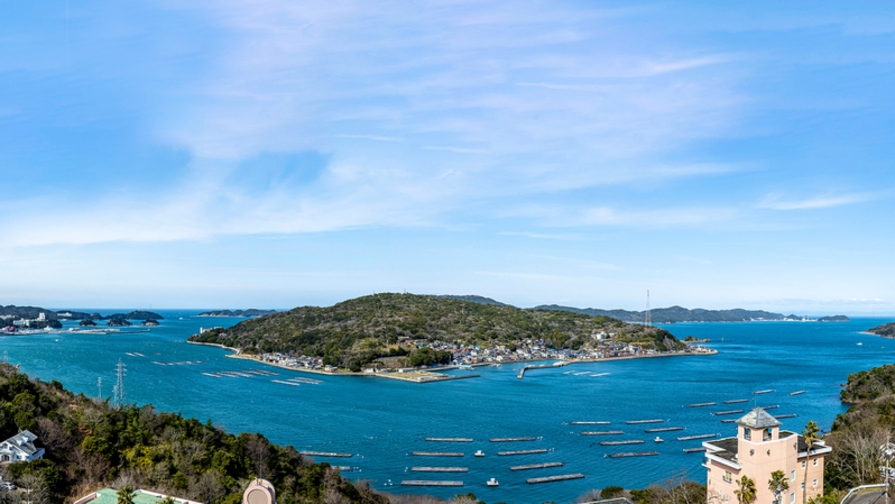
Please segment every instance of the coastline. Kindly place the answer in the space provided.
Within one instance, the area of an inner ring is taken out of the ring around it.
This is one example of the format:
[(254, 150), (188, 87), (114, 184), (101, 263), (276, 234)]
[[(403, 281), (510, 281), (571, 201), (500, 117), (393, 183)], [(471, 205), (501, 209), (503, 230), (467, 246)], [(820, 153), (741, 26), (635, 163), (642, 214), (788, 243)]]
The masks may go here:
[[(262, 364), (283, 369), (312, 374), (330, 376), (343, 376), (384, 378), (413, 383), (429, 383), (473, 378), (481, 376), (479, 374), (461, 375), (449, 375), (439, 372), (459, 368), (459, 366), (446, 366), (420, 371), (405, 373), (393, 372), (385, 373), (347, 372), (343, 371), (329, 372), (324, 370), (290, 366), (266, 361), (256, 356), (242, 353), (239, 349), (215, 343), (186, 341), (190, 344), (218, 347), (235, 352), (225, 356), (231, 358), (250, 360)], [(544, 358), (498, 362), (490, 362), (470, 364), (472, 368), (495, 365), (514, 364), (518, 363), (523, 364), (548, 361), (564, 361), (563, 366), (575, 364), (595, 363), (650, 358), (717, 355), (718, 351), (714, 348), (704, 352), (670, 352), (645, 355), (639, 355), (612, 357), (596, 359), (582, 359), (566, 360), (555, 358)], [(553, 366), (544, 366), (548, 368)]]

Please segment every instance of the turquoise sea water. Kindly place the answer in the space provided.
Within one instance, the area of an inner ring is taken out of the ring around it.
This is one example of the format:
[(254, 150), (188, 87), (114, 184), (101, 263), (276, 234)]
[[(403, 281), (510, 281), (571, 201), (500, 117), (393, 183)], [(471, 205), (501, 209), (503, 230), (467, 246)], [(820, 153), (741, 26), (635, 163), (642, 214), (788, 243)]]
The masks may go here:
[[(273, 441), (313, 451), (351, 452), (351, 459), (316, 459), (353, 468), (345, 476), (369, 481), (377, 489), (398, 493), (427, 493), (445, 497), (470, 491), (486, 502), (535, 503), (546, 501), (571, 502), (588, 490), (614, 484), (633, 489), (682, 475), (704, 483), (701, 453), (683, 454), (684, 447), (700, 446), (701, 441), (675, 441), (678, 436), (714, 433), (733, 436), (733, 426), (711, 412), (779, 404), (773, 414), (798, 414), (796, 418), (783, 420), (784, 428), (800, 431), (810, 418), (828, 430), (835, 416), (844, 410), (837, 396), (849, 373), (895, 361), (895, 341), (858, 333), (888, 320), (860, 319), (845, 323), (762, 322), (742, 323), (695, 323), (664, 326), (681, 339), (688, 335), (711, 338), (718, 355), (593, 363), (531, 372), (521, 381), (515, 377), (522, 364), (477, 368), (480, 378), (419, 385), (384, 379), (307, 375), (226, 357), (223, 349), (185, 344), (185, 338), (203, 326), (235, 324), (239, 319), (195, 318), (195, 312), (162, 311), (163, 324), (148, 331), (105, 335), (68, 333), (0, 338), (0, 347), (23, 371), (44, 380), (59, 379), (68, 389), (96, 397), (98, 376), (102, 378), (104, 396), (110, 396), (119, 357), (128, 366), (125, 387), (128, 402), (151, 403), (157, 408), (211, 421), (233, 433), (244, 431), (260, 432)], [(401, 479), (462, 479), (465, 487), (440, 489), (399, 487)], [(200, 373), (263, 368), (280, 376), (241, 378), (211, 378)], [(407, 471), (412, 466), (468, 466), (469, 473), (440, 475)], [(529, 486), (525, 478), (583, 472), (585, 479)], [(511, 472), (509, 466), (562, 461), (564, 468)], [(411, 451), (463, 451), (464, 458), (410, 457)], [(612, 452), (658, 450), (660, 456), (619, 459), (604, 458)], [(665, 442), (657, 445), (644, 428), (682, 425), (684, 431), (660, 433)], [(324, 380), (318, 385), (286, 386), (270, 381), (302, 376)], [(597, 442), (616, 438), (646, 440), (644, 445), (601, 447)], [(497, 457), (497, 450), (550, 449), (547, 454)], [(470, 437), (473, 443), (432, 443), (424, 437)], [(490, 443), (487, 438), (537, 436), (534, 442)], [(624, 430), (624, 436), (580, 436), (586, 430)], [(611, 426), (571, 426), (570, 421), (612, 421)], [(666, 419), (665, 424), (625, 425), (625, 420)], [(718, 401), (715, 407), (691, 408), (687, 404)], [(491, 476), (501, 481), (497, 489), (484, 486)], [(749, 399), (748, 403), (721, 405), (722, 400)], [(487, 454), (483, 459), (471, 456), (479, 448)], [(774, 393), (751, 395), (762, 389), (775, 389)], [(607, 376), (575, 375), (587, 371)], [(189, 361), (194, 364), (154, 364)], [(788, 396), (799, 389), (806, 394)]]

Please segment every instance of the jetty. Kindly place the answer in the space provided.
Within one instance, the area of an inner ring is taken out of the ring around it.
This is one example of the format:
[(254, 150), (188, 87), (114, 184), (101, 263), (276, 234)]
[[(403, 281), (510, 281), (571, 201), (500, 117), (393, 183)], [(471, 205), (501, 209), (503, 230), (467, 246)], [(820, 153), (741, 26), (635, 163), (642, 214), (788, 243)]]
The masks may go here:
[(705, 452), (707, 448), (703, 447), (696, 447), (692, 448), (687, 448), (683, 449), (683, 453), (688, 453)]
[(577, 479), (581, 479), (585, 477), (584, 474), (578, 473), (573, 474), (550, 476), (546, 477), (530, 478), (526, 479), (527, 484), (534, 484), (545, 483), (568, 480)]
[(807, 391), (803, 390), (798, 390), (800, 391), (795, 391), (788, 394), (791, 396), (800, 395), (805, 393)]
[(435, 442), (474, 442), (473, 438), (453, 438), (431, 437), (427, 437), (424, 441)]
[(549, 449), (532, 449), (530, 450), (501, 451), (497, 452), (497, 456), (512, 456), (519, 455), (538, 454), (547, 453)]
[(724, 404), (730, 404), (743, 403), (748, 402), (748, 399), (737, 399), (735, 400), (729, 400), (721, 402)]
[(602, 446), (630, 445), (637, 444), (644, 444), (645, 440), (622, 440), (618, 441), (605, 441), (598, 443)]
[(411, 453), (414, 456), (444, 457), (462, 457), (465, 455), (461, 452), (431, 452), (415, 451)]
[(538, 369), (546, 369), (557, 368), (565, 366), (569, 364), (568, 362), (556, 362), (549, 365), (532, 365), (526, 366), (522, 368), (517, 376), (517, 379), (522, 379), (527, 371)]
[(469, 469), (464, 467), (412, 467), (411, 470), (413, 472), (424, 472), (447, 473), (465, 473), (469, 471)]
[(455, 481), (411, 480), (403, 480), (401, 483), (402, 486), (426, 486), (449, 487), (461, 487), (465, 484), (461, 481)]
[(534, 441), (538, 438), (534, 437), (512, 437), (510, 438), (490, 438), (489, 441), (492, 442), (508, 442), (529, 441)]
[(513, 471), (528, 470), (537, 469), (557, 467), (564, 466), (564, 462), (547, 462), (547, 463), (512, 466), (511, 465), (510, 470)]
[(662, 432), (679, 431), (684, 430), (684, 427), (663, 427), (659, 428), (655, 428), (645, 429), (644, 432), (647, 433), (655, 433)]
[(573, 421), (569, 423), (572, 425), (609, 425), (612, 423), (608, 421)]
[(696, 435), (680, 437), (676, 437), (677, 441), (685, 441), (692, 440), (705, 439), (714, 438), (718, 436), (718, 434), (703, 434), (701, 435)]
[(711, 406), (717, 405), (717, 402), (706, 402), (704, 403), (697, 403), (689, 404), (689, 407), (692, 408), (702, 407)]
[(328, 452), (314, 451), (300, 451), (299, 454), (309, 456), (332, 457), (349, 458), (353, 455), (350, 453)]
[(774, 417), (778, 419), (793, 418), (797, 416), (798, 415), (794, 414), (783, 414), (779, 415), (777, 415)]
[(771, 393), (776, 391), (773, 389), (764, 389), (766, 390), (761, 390), (753, 392), (753, 395), (757, 395)]
[(724, 423), (733, 423), (737, 421), (737, 419), (722, 419), (721, 422)]
[(718, 416), (736, 414), (744, 413), (744, 410), (740, 409), (738, 410), (729, 410), (717, 412), (712, 413), (713, 415)]
[(648, 419), (646, 420), (636, 420), (626, 421), (625, 423), (630, 425), (637, 424), (659, 423), (661, 423), (665, 421), (662, 419)]
[(586, 436), (607, 435), (616, 435), (623, 434), (623, 431), (616, 430), (614, 431), (585, 431), (581, 432), (581, 436)]
[(627, 452), (612, 454), (607, 455), (610, 458), (621, 458), (632, 457), (651, 456), (655, 456), (660, 454), (656, 451), (648, 451), (646, 452)]

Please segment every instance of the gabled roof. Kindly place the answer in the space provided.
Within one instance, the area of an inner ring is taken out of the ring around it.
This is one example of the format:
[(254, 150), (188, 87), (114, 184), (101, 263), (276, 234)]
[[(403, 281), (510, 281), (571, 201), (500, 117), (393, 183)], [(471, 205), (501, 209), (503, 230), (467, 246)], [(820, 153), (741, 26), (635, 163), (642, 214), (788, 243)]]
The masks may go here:
[(760, 407), (756, 407), (737, 421), (738, 424), (755, 429), (761, 429), (780, 426), (782, 422), (780, 422)]
[(34, 441), (38, 438), (31, 431), (25, 430), (2, 442), (7, 443), (15, 449), (24, 453), (30, 456), (41, 450), (34, 445)]

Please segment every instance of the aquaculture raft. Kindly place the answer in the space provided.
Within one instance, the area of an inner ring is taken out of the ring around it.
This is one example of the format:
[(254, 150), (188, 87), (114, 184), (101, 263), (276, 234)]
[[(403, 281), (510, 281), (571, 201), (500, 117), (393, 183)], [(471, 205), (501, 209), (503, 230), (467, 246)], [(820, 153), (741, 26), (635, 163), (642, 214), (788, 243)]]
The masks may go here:
[(352, 454), (348, 453), (329, 452), (309, 451), (300, 451), (299, 453), (302, 455), (312, 456), (331, 457), (336, 457), (347, 458), (352, 457)]
[(411, 470), (413, 472), (425, 472), (448, 473), (463, 473), (468, 472), (469, 469), (464, 467), (412, 467)]
[(691, 408), (704, 407), (709, 406), (713, 406), (717, 404), (717, 402), (707, 402), (703, 403), (697, 403), (689, 404), (690, 409)]
[(411, 480), (403, 480), (401, 483), (402, 486), (431, 486), (454, 487), (461, 487), (465, 484), (461, 481), (455, 481)]
[(564, 466), (564, 462), (546, 462), (548, 463), (535, 464), (512, 466), (510, 468), (511, 471), (528, 470), (536, 469), (557, 467)]
[(638, 420), (626, 421), (625, 423), (630, 425), (637, 424), (659, 423), (661, 423), (665, 421), (662, 419), (648, 419), (646, 420)]
[(723, 401), (723, 404), (731, 404), (748, 402), (748, 399), (738, 399), (736, 400), (731, 400)]
[(622, 458), (631, 457), (652, 456), (656, 456), (660, 453), (656, 451), (649, 451), (647, 452), (627, 452), (612, 454), (607, 455), (610, 458)]
[(723, 411), (712, 413), (714, 416), (718, 416), (735, 414), (739, 414), (744, 412), (744, 410), (725, 410), (727, 411)]
[(412, 452), (412, 456), (420, 456), (443, 457), (462, 457), (465, 455), (461, 452), (429, 452), (416, 451)]
[(528, 441), (534, 441), (538, 438), (534, 437), (516, 437), (514, 438), (490, 438), (489, 441), (492, 442), (507, 442)]
[(608, 435), (616, 435), (623, 434), (623, 431), (584, 431), (580, 433), (583, 436)]
[(530, 478), (526, 479), (527, 484), (534, 484), (545, 483), (568, 480), (577, 479), (581, 479), (585, 477), (584, 474), (578, 473), (574, 474), (570, 474), (553, 476), (546, 477)]
[(685, 441), (692, 440), (705, 439), (714, 438), (718, 436), (718, 434), (704, 434), (702, 435), (695, 435), (691, 436), (677, 437), (677, 441)]
[(684, 427), (664, 427), (660, 428), (655, 428), (645, 429), (644, 432), (647, 433), (670, 432), (668, 431), (679, 431), (684, 430)]
[(608, 446), (627, 445), (640, 444), (644, 444), (645, 440), (622, 440), (620, 441), (605, 441), (598, 443), (602, 446)]
[(533, 449), (529, 450), (505, 451), (496, 452), (498, 456), (511, 456), (518, 455), (539, 454), (546, 453), (549, 451), (546, 449)]
[(685, 453), (689, 453), (702, 452), (706, 451), (706, 447), (697, 447), (693, 448), (687, 448), (683, 449), (684, 454)]
[(612, 423), (608, 421), (607, 421), (573, 421), (569, 423), (572, 425), (608, 425)]
[(473, 442), (473, 438), (452, 438), (432, 437), (428, 437), (424, 440), (432, 442)]

